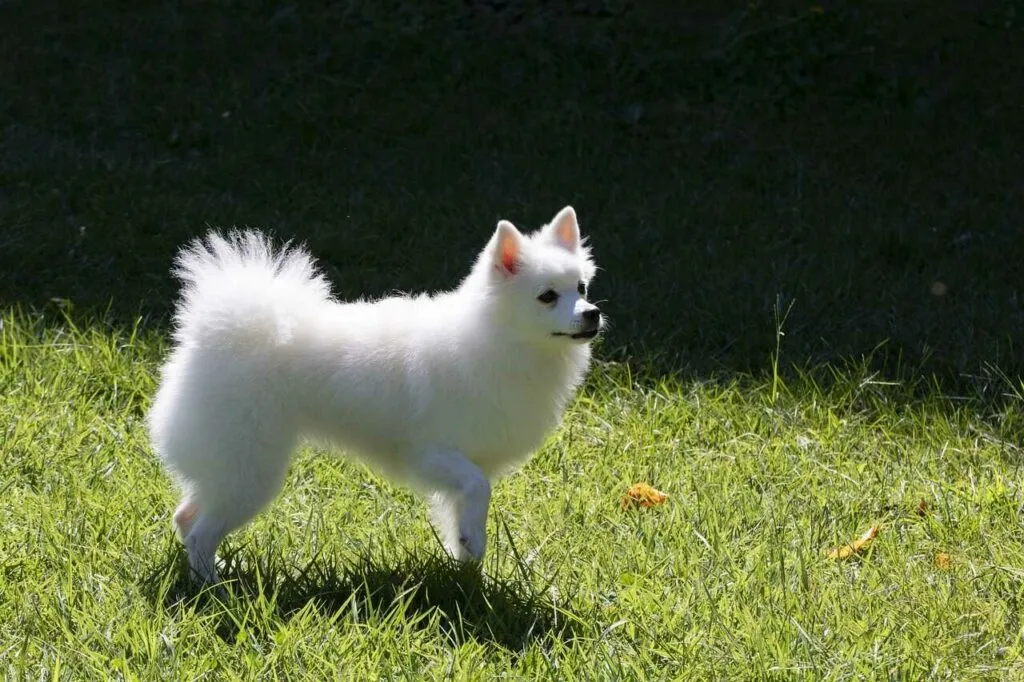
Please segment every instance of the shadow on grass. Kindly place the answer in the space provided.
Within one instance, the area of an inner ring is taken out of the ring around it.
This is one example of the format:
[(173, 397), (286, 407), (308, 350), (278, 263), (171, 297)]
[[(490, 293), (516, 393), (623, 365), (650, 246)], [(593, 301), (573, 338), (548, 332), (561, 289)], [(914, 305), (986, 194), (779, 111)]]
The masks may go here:
[[(739, 381), (755, 390), (772, 380), (775, 352), (781, 381), (795, 393), (811, 390), (846, 412), (890, 414), (894, 404), (978, 417), (988, 438), (1007, 442), (1008, 457), (1018, 457), (1024, 423), (1024, 325), (1021, 155), (1019, 68), (1024, 42), (989, 10), (944, 1), (917, 8), (839, 1), (818, 12), (759, 2), (737, 11), (719, 3), (686, 3), (658, 18), (640, 4), (614, 20), (575, 16), (577, 3), (546, 3), (515, 29), (476, 15), (444, 18), (433, 3), (402, 2), (402, 12), (351, 12), (352, 4), (202, 3), (184, 10), (168, 3), (102, 4), (87, 12), (49, 12), (47, 3), (0, 3), (7, 24), (36, 27), (0, 39), (0, 89), (9, 94), (0, 112), (0, 304), (41, 314), (45, 325), (145, 330), (165, 336), (177, 287), (168, 274), (176, 248), (208, 227), (259, 226), (309, 245), (341, 299), (447, 288), (459, 281), (500, 217), (532, 229), (567, 202), (576, 205), (602, 271), (591, 290), (613, 322), (596, 355), (628, 365), (630, 387)], [(427, 567), (408, 564), (387, 575), (365, 563), (322, 575), (324, 588), (343, 580), (339, 601), (360, 592), (379, 607)], [(420, 605), (439, 600), (437, 570), (414, 593)], [(95, 396), (120, 396), (124, 385), (98, 377)], [(305, 602), (286, 578), (281, 597), (300, 604)], [(144, 411), (152, 383), (129, 406)], [(783, 339), (775, 334), (780, 311), (787, 313)]]
[(259, 629), (261, 621), (245, 617), (246, 611), (267, 604), (276, 618), (287, 621), (312, 606), (328, 618), (354, 623), (381, 622), (393, 619), (418, 628), (436, 627), (455, 647), (467, 641), (493, 644), (513, 652), (521, 652), (533, 642), (554, 641), (568, 642), (577, 638), (580, 620), (566, 607), (554, 604), (543, 590), (532, 590), (532, 583), (511, 578), (494, 578), (471, 566), (462, 566), (442, 555), (406, 555), (398, 561), (387, 562), (367, 555), (350, 560), (319, 557), (298, 572), (284, 568), (273, 557), (255, 557), (237, 548), (223, 552), (220, 574), (227, 589), (219, 591), (199, 588), (190, 578), (186, 555), (177, 547), (144, 579), (144, 590), (151, 601), (168, 609), (224, 609), (215, 621), (218, 637), (233, 643), (243, 627)]
[(960, 377), (989, 361), (1012, 375), (1022, 373), (1024, 241), (1018, 235), (1023, 210), (1019, 70), (1024, 42), (994, 4), (933, 3), (915, 8), (844, 1), (835, 3), (622, 3), (621, 17), (584, 11), (602, 3), (453, 3), (400, 2), (401, 12), (353, 4), (203, 3), (184, 9), (166, 3), (98, 4), (88, 12), (51, 11), (49, 3), (0, 3), (6, 25), (34, 26), (0, 40), (0, 89), (7, 93), (0, 117), (0, 305), (40, 309), (67, 298), (83, 310), (108, 307), (117, 320), (163, 331), (177, 290), (168, 273), (175, 249), (208, 226), (259, 226), (309, 244), (341, 298), (446, 288), (459, 280), (500, 217), (533, 228), (567, 202), (576, 205), (602, 270), (593, 292), (613, 321), (605, 357), (663, 355), (662, 371), (698, 376), (763, 371), (773, 345), (773, 306), (792, 302), (783, 358), (801, 366), (857, 358), (887, 339), (893, 355), (941, 377), (945, 393), (961, 393)]

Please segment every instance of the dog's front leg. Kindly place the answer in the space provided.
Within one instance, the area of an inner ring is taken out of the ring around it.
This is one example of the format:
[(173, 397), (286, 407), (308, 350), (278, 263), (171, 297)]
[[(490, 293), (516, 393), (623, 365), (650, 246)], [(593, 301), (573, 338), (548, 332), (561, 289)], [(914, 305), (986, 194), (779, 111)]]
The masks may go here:
[(459, 561), (482, 560), (486, 549), (486, 522), (491, 493), (490, 483), (483, 471), (457, 451), (443, 448), (432, 448), (422, 453), (416, 458), (415, 477), (420, 485), (432, 496), (434, 521), (449, 552)]

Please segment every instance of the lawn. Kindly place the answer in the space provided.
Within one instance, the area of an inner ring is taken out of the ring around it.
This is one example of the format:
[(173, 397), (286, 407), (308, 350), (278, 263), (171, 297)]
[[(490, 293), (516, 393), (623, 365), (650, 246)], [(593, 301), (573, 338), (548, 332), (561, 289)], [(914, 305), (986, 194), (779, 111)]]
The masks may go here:
[[(684, 12), (644, 3), (339, 3), (317, 7), (269, 3), (63, 3), (0, 2), (0, 61), (0, 669), (7, 679), (489, 679), (1024, 678), (1022, 509), (1024, 174), (1021, 5), (1010, 1), (960, 6), (696, 4)], [(457, 281), (500, 217), (533, 227), (567, 203), (575, 205), (602, 269), (593, 291), (612, 320), (590, 379), (559, 430), (524, 469), (495, 487), (488, 556), (479, 574), (447, 563), (417, 498), (358, 465), (303, 449), (275, 506), (221, 548), (231, 592), (224, 599), (192, 589), (169, 521), (176, 494), (152, 456), (143, 422), (166, 343), (174, 287), (167, 271), (176, 246), (209, 226), (258, 225), (309, 243), (342, 296), (446, 287)], [(668, 493), (663, 505), (622, 509), (619, 498), (637, 481)], [(841, 560), (827, 554), (876, 526), (879, 533), (861, 552)]]

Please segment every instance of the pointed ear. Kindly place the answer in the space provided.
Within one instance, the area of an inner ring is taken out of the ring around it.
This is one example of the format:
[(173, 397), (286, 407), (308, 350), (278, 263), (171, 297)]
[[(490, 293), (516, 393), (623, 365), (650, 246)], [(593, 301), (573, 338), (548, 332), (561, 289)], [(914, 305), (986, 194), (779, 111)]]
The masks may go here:
[(579, 247), (581, 238), (576, 214), (572, 206), (565, 206), (545, 228), (545, 232), (554, 243), (571, 252), (576, 252)]
[(492, 255), (495, 269), (507, 277), (515, 275), (519, 270), (523, 243), (523, 236), (512, 223), (506, 220), (502, 220), (498, 224), (493, 240), (494, 245)]

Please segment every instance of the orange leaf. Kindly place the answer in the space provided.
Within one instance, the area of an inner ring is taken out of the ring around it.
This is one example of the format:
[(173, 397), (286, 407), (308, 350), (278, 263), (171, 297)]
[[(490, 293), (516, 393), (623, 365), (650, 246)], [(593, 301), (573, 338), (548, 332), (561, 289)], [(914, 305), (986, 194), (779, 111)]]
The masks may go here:
[(929, 515), (930, 511), (930, 505), (926, 500), (921, 499), (918, 504), (915, 511), (916, 514), (921, 517), (925, 517)]
[(936, 554), (934, 560), (936, 567), (937, 567), (943, 570), (949, 570), (952, 566), (952, 558), (950, 554), (941, 552)]
[(620, 501), (621, 507), (624, 510), (632, 506), (651, 507), (664, 503), (668, 495), (654, 488), (646, 483), (636, 483), (623, 495)]
[(827, 552), (828, 559), (841, 560), (847, 559), (864, 551), (871, 542), (877, 535), (880, 529), (879, 525), (873, 525), (859, 538), (851, 542), (832, 549)]

